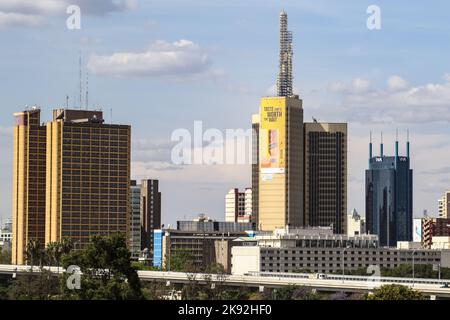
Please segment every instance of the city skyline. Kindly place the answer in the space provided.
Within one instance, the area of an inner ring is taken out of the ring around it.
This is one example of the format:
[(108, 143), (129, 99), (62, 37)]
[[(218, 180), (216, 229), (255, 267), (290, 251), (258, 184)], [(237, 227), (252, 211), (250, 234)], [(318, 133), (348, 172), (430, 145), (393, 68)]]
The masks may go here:
[[(94, 5), (86, 9), (81, 30), (68, 31), (65, 27), (66, 15), (53, 13), (37, 7), (22, 14), (45, 17), (42, 24), (37, 23), (33, 28), (0, 20), (0, 40), (12, 44), (0, 54), (0, 67), (9, 75), (0, 81), (5, 91), (2, 95), (4, 103), (0, 119), (0, 133), (3, 171), (0, 176), (2, 210), (0, 214), (3, 219), (9, 218), (11, 213), (12, 113), (32, 104), (40, 105), (45, 115), (53, 108), (64, 106), (66, 93), (70, 96), (69, 108), (77, 98), (78, 82), (78, 56), (81, 49), (89, 74), (90, 106), (103, 105), (106, 119), (112, 107), (113, 122), (132, 125), (132, 179), (146, 178), (159, 179), (164, 194), (163, 223), (172, 223), (184, 217), (191, 218), (201, 212), (220, 220), (224, 215), (223, 195), (232, 187), (251, 187), (251, 166), (199, 166), (177, 167), (170, 162), (170, 133), (177, 128), (186, 128), (192, 131), (194, 120), (202, 120), (205, 126), (223, 130), (227, 128), (250, 128), (250, 116), (257, 112), (260, 96), (275, 95), (278, 46), (278, 14), (282, 7), (289, 13), (289, 28), (294, 34), (294, 91), (304, 101), (305, 121), (315, 117), (324, 122), (340, 121), (349, 123), (349, 198), (347, 211), (355, 208), (364, 215), (364, 171), (367, 166), (369, 130), (384, 131), (385, 141), (393, 141), (396, 126), (403, 132), (410, 128), (412, 147), (412, 167), (415, 171), (414, 182), (414, 215), (418, 216), (425, 207), (431, 215), (437, 216), (438, 200), (450, 183), (450, 179), (441, 176), (449, 172), (445, 156), (450, 150), (448, 119), (445, 113), (450, 95), (450, 64), (444, 57), (448, 27), (440, 13), (450, 6), (443, 3), (425, 10), (409, 4), (407, 8), (381, 1), (382, 30), (372, 32), (365, 27), (367, 3), (338, 6), (329, 4), (323, 9), (318, 5), (291, 2), (267, 3), (249, 14), (251, 3), (228, 6), (221, 2), (209, 3), (200, 0), (201, 8), (187, 10), (181, 2), (148, 4), (137, 1), (138, 11), (132, 6), (117, 7)], [(145, 51), (159, 60), (161, 50), (181, 53), (177, 56), (182, 63), (180, 68), (162, 64), (163, 69), (155, 70), (151, 65), (139, 72), (132, 64), (129, 69), (103, 64), (116, 53), (131, 56)], [(21, 12), (22, 8), (6, 7), (0, 4), (0, 12)], [(385, 145), (385, 154), (393, 154), (394, 143)], [(400, 25), (410, 19), (420, 20), (417, 25)], [(413, 34), (420, 37), (420, 44), (414, 44)], [(213, 26), (211, 31), (202, 30), (201, 25)], [(45, 48), (44, 39), (50, 39), (50, 48)], [(132, 23), (123, 28), (124, 20)], [(235, 29), (244, 29), (240, 35)], [(401, 143), (407, 139), (400, 136)]]

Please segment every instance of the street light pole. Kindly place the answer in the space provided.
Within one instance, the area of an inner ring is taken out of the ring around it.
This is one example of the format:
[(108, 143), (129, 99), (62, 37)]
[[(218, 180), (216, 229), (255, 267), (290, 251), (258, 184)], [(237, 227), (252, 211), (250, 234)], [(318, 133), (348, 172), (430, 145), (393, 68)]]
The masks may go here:
[(413, 282), (413, 286), (414, 288), (415, 280), (415, 259), (414, 261), (415, 257), (415, 253), (417, 249), (413, 249), (412, 258), (412, 268)]

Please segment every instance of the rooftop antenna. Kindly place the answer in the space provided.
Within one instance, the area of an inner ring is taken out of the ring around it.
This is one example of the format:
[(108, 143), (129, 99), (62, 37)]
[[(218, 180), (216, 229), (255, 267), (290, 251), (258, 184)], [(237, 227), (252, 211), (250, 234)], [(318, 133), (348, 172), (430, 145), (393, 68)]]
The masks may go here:
[(287, 30), (288, 24), (288, 18), (286, 13), (283, 9), (279, 17), (279, 24), (280, 22), (279, 31), (279, 71), (277, 81), (277, 95), (287, 97), (292, 96), (293, 92), (292, 77), (292, 60), (293, 55), (292, 44), (292, 32)]
[(112, 115), (113, 111), (112, 110), (114, 109), (110, 108), (110, 124), (112, 124)]
[(370, 135), (369, 150), (369, 162), (370, 164), (370, 160), (372, 157), (372, 131), (370, 131)]
[(88, 100), (89, 102), (88, 98), (89, 92), (89, 74), (87, 68), (86, 71), (86, 94), (85, 92), (86, 96), (85, 101), (86, 105), (86, 109), (88, 109), (89, 105)]
[(82, 56), (81, 51), (80, 49), (79, 56), (79, 107), (81, 110), (82, 106)]
[(383, 134), (381, 131), (381, 136), (380, 151), (380, 157), (383, 157)]
[(409, 129), (407, 129), (407, 147), (406, 145), (407, 148), (406, 152), (407, 154), (408, 159), (410, 156), (410, 149), (409, 134)]
[(398, 151), (399, 147), (398, 140), (398, 127), (396, 130), (396, 134), (395, 149), (395, 157), (398, 158)]
[(69, 96), (70, 95), (66, 94), (66, 109), (70, 108), (69, 107)]

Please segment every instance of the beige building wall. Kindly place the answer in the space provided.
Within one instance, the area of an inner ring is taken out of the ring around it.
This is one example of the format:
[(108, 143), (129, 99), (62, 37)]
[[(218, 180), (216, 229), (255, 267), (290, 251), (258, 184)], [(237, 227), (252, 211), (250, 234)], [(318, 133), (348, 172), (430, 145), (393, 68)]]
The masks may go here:
[(38, 241), (42, 246), (44, 244), (45, 236), (45, 127), (40, 125), (40, 109), (35, 108), (21, 112), (14, 113), (16, 123), (13, 130), (13, 177), (12, 200), (12, 231), (13, 235), (12, 244), (12, 264), (26, 264), (26, 248), (29, 241), (32, 240)]
[(47, 123), (47, 169), (46, 182), (47, 186), (45, 218), (46, 224), (45, 243), (60, 241), (64, 238), (69, 238), (76, 244), (76, 248), (81, 248), (89, 242), (91, 237), (95, 235), (108, 235), (116, 233), (124, 233), (128, 239), (128, 225), (130, 214), (130, 162), (131, 128), (125, 125), (106, 124), (102, 123), (102, 113), (97, 111), (75, 110), (58, 109), (53, 112), (54, 118), (52, 122)]
[(302, 156), (303, 145), (302, 144), (303, 118), (302, 101), (296, 97), (266, 97), (261, 99), (260, 112), (259, 147), (258, 219), (258, 226), (260, 230), (274, 230), (278, 228), (284, 228), (288, 223), (292, 226), (303, 226), (302, 183), (303, 185)]

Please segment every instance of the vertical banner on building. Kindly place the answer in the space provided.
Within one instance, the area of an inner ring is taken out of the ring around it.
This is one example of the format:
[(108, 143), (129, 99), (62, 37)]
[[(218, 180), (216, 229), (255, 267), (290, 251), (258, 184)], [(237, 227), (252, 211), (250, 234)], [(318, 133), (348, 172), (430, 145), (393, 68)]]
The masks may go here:
[(286, 110), (284, 98), (279, 99), (272, 99), (262, 100), (261, 105), (260, 139), (260, 157), (261, 173), (266, 174), (285, 173), (285, 132), (286, 122), (285, 117)]

